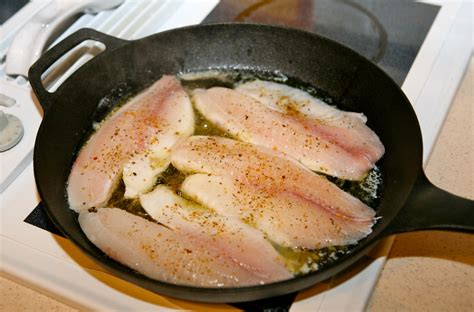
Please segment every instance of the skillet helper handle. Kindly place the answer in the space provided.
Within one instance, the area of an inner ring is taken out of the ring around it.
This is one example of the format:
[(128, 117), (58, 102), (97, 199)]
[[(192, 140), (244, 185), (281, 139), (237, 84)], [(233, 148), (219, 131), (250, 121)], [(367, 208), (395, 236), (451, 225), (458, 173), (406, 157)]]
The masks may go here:
[(28, 78), (31, 86), (38, 99), (45, 113), (47, 111), (54, 101), (55, 93), (49, 92), (44, 86), (41, 78), (44, 72), (53, 64), (68, 52), (81, 43), (87, 40), (93, 40), (101, 43), (105, 45), (105, 49), (102, 53), (104, 54), (113, 50), (125, 44), (127, 41), (97, 31), (93, 29), (83, 28), (72, 34), (44, 53), (30, 68), (28, 74)]
[(421, 230), (448, 230), (466, 232), (474, 232), (474, 201), (454, 195), (435, 186), (429, 181), (422, 169), (407, 201), (395, 218), (384, 231), (384, 235), (388, 235), (405, 232)]

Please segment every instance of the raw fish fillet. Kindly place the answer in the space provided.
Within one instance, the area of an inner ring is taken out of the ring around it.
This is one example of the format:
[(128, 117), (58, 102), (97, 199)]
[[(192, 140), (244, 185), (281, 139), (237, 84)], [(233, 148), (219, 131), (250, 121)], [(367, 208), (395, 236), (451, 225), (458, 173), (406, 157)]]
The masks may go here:
[(285, 266), (282, 258), (260, 231), (254, 229), (237, 219), (217, 215), (211, 211), (190, 202), (178, 196), (166, 186), (158, 185), (152, 192), (140, 195), (140, 201), (143, 207), (151, 217), (168, 227), (178, 234), (192, 237), (206, 247), (211, 252), (218, 255), (232, 266), (238, 266), (254, 276), (253, 280), (242, 282), (246, 284), (263, 284), (289, 278), (293, 276)]
[(316, 123), (317, 130), (320, 131), (322, 136), (326, 136), (336, 144), (340, 145), (345, 149), (362, 157), (365, 157), (374, 164), (377, 161), (383, 156), (385, 150), (383, 145), (378, 137), (366, 124), (367, 119), (365, 115), (361, 113), (342, 111), (322, 101), (299, 89), (290, 87), (279, 83), (257, 80), (239, 85), (236, 90), (247, 95), (252, 97), (268, 106), (280, 111), (287, 113), (296, 112), (312, 120)]
[(208, 248), (208, 242), (196, 237), (182, 233), (178, 233), (166, 227), (116, 208), (100, 208), (96, 212), (82, 211), (79, 216), (79, 222), (82, 229), (90, 241), (103, 251), (107, 255), (125, 265), (151, 278), (171, 283), (207, 287), (222, 287), (252, 285), (258, 284), (263, 280), (252, 272), (226, 258), (224, 254), (213, 248)]
[(291, 194), (285, 192), (272, 194), (228, 177), (205, 174), (194, 174), (186, 178), (181, 187), (183, 193), (204, 206), (211, 208), (221, 215), (237, 218), (262, 231), (268, 238), (282, 246), (315, 249), (332, 246), (341, 246), (355, 243), (370, 233), (372, 221), (352, 221), (335, 216), (325, 209), (315, 209), (311, 203)]
[(373, 221), (375, 211), (356, 198), (340, 189), (325, 178), (311, 171), (292, 158), (283, 153), (260, 146), (220, 137), (200, 136), (191, 136), (173, 149), (171, 160), (174, 167), (181, 171), (189, 173), (204, 173), (230, 177), (236, 179), (240, 182), (262, 189), (272, 194), (279, 194), (283, 192), (306, 201), (316, 209), (324, 209), (337, 217), (360, 221)]
[(149, 190), (155, 182), (158, 175), (168, 167), (171, 148), (176, 142), (191, 135), (194, 130), (194, 116), (192, 106), (189, 98), (177, 79), (171, 76), (164, 76), (146, 90), (135, 97), (102, 123), (99, 128), (80, 151), (70, 173), (67, 189), (70, 207), (77, 211), (90, 208), (103, 206), (109, 199), (113, 190), (123, 176), (126, 188), (125, 197), (135, 197), (140, 193)]
[(345, 179), (354, 180), (361, 180), (384, 153), (384, 148), (376, 134), (365, 125), (365, 117), (361, 114), (344, 112), (328, 105), (321, 101), (300, 90), (276, 83), (258, 81), (242, 85), (235, 90), (217, 87), (206, 90), (197, 89), (193, 92), (193, 96), (196, 108), (213, 123), (230, 134), (243, 141), (275, 149), (292, 156), (312, 170)]

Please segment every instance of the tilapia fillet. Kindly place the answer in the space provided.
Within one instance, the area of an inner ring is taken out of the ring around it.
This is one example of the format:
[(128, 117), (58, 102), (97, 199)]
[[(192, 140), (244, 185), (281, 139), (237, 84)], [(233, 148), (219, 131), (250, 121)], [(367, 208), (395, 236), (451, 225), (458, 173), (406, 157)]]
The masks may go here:
[(369, 234), (371, 230), (372, 221), (356, 221), (338, 217), (323, 208), (315, 207), (312, 203), (286, 192), (272, 194), (252, 185), (240, 182), (227, 176), (220, 176), (205, 174), (195, 174), (187, 177), (182, 184), (181, 191), (189, 197), (204, 206), (211, 208), (221, 215), (242, 220), (260, 230), (271, 240), (282, 246), (296, 248), (318, 249), (331, 246), (340, 246), (352, 244)]
[(262, 279), (243, 267), (231, 261), (220, 252), (208, 246), (208, 241), (202, 240), (198, 237), (176, 232), (168, 228), (116, 208), (101, 208), (96, 212), (82, 211), (79, 216), (79, 222), (82, 229), (90, 241), (110, 257), (131, 268), (151, 278), (175, 284), (208, 287), (223, 287), (253, 285), (259, 284)]
[(194, 130), (194, 118), (192, 106), (189, 97), (175, 77), (169, 76), (164, 76), (146, 90), (135, 97), (102, 123), (99, 128), (80, 151), (73, 165), (69, 178), (67, 188), (69, 203), (71, 208), (78, 211), (92, 207), (100, 207), (107, 202), (123, 174), (126, 190), (125, 196), (134, 197), (152, 187), (155, 182), (157, 175), (168, 167), (170, 160), (170, 152), (173, 145), (180, 140), (192, 134)]
[(278, 150), (292, 156), (312, 170), (349, 180), (361, 180), (384, 153), (384, 148), (376, 134), (365, 125), (365, 117), (361, 114), (345, 112), (332, 107), (302, 91), (285, 85), (269, 82), (257, 81), (239, 86), (236, 90), (220, 87), (194, 90), (193, 97), (196, 108), (208, 119), (222, 129), (241, 140), (247, 142)]
[(152, 218), (165, 225), (178, 235), (192, 237), (206, 247), (210, 253), (218, 255), (220, 260), (225, 262), (230, 266), (237, 266), (246, 273), (248, 277), (239, 278), (241, 285), (262, 284), (290, 278), (292, 275), (284, 264), (284, 260), (258, 230), (254, 229), (237, 219), (218, 215), (210, 211), (191, 203), (175, 194), (171, 189), (163, 185), (158, 185), (152, 192), (139, 196), (142, 206)]
[(365, 115), (361, 113), (342, 111), (322, 101), (299, 89), (290, 87), (283, 84), (266, 81), (256, 80), (239, 85), (236, 90), (253, 98), (276, 110), (287, 113), (297, 113), (315, 122), (322, 134), (333, 140), (337, 144), (342, 146), (347, 150), (359, 155), (364, 156), (373, 163), (380, 159), (384, 153), (384, 147), (377, 135), (366, 125), (367, 119)]
[(337, 217), (349, 220), (374, 223), (375, 211), (356, 198), (340, 189), (325, 178), (316, 174), (285, 154), (263, 147), (220, 137), (200, 136), (192, 136), (174, 148), (171, 157), (171, 161), (174, 167), (183, 172), (190, 173), (204, 173), (222, 176), (228, 176), (241, 182), (266, 191), (270, 194), (277, 194), (284, 193), (306, 202), (316, 209), (323, 209)]

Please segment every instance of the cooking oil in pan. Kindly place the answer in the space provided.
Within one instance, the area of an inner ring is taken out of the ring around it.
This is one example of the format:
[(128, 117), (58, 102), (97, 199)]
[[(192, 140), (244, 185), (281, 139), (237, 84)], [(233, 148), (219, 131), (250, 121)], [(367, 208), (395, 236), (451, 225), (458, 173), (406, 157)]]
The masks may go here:
[[(196, 88), (208, 88), (217, 86), (232, 87), (236, 84), (258, 78), (286, 83), (291, 86), (299, 88), (326, 102), (334, 105), (334, 101), (325, 92), (304, 84), (295, 79), (288, 78), (280, 74), (266, 73), (257, 74), (243, 71), (207, 71), (199, 73), (187, 73), (180, 76), (183, 86), (189, 92)], [(296, 275), (300, 275), (319, 270), (325, 266), (335, 261), (343, 255), (349, 253), (355, 245), (329, 247), (316, 250), (297, 248), (284, 247), (272, 242), (277, 251), (285, 258), (287, 267)], [(326, 178), (373, 208), (377, 207), (381, 191), (382, 179), (382, 173), (378, 167), (374, 167), (363, 181), (349, 181), (327, 176)], [(122, 181), (114, 192), (107, 206), (120, 208), (149, 220), (155, 222), (142, 208), (138, 199), (128, 199), (124, 197), (125, 188)], [(184, 197), (179, 188), (186, 176), (171, 165), (162, 173), (155, 184), (165, 184), (174, 190), (179, 195)], [(202, 135), (232, 137), (214, 125), (195, 109), (195, 135)], [(121, 105), (126, 101), (120, 100)], [(130, 98), (128, 92), (126, 97)]]

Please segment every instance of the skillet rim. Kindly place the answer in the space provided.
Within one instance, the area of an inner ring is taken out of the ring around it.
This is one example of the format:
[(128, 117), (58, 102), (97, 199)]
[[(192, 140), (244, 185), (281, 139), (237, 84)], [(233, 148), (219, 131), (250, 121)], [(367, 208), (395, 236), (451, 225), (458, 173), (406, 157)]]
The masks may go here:
[[(251, 293), (262, 290), (275, 288), (280, 289), (282, 285), (288, 287), (288, 283), (299, 290), (312, 286), (327, 278), (315, 278), (315, 276), (332, 276), (350, 266), (365, 255), (368, 249), (372, 247), (382, 236), (378, 235), (386, 228), (403, 206), (403, 204), (396, 209), (394, 216), (381, 228), (378, 224), (374, 225), (374, 232), (359, 242), (355, 248), (348, 254), (341, 257), (333, 263), (329, 264), (321, 271), (312, 272), (303, 276), (299, 276), (288, 280), (262, 285), (231, 288), (212, 288), (177, 285), (151, 279), (139, 273), (139, 279), (143, 279), (160, 284), (164, 287), (179, 291), (184, 290), (190, 290), (192, 294), (207, 294), (211, 296), (226, 294), (235, 295), (235, 293)], [(410, 105), (404, 108), (409, 110), (414, 118), (415, 125), (418, 130), (417, 136), (421, 138), (421, 131), (412, 106), (402, 91), (391, 77), (375, 64), (355, 51), (337, 42), (323, 36), (306, 31), (288, 27), (246, 23), (218, 23), (189, 26), (170, 30), (132, 41), (126, 41), (117, 48), (97, 56), (89, 62), (81, 67), (59, 87), (52, 98), (51, 108), (67, 89), (67, 83), (72, 81), (101, 60), (117, 50), (123, 49), (137, 42), (143, 42), (157, 37), (161, 37), (178, 32), (204, 28), (247, 27), (254, 29), (269, 31), (281, 29), (287, 32), (301, 33), (306, 36), (311, 36), (314, 41), (321, 40), (330, 45), (334, 45), (357, 58), (364, 63), (370, 63), (370, 67), (374, 67), (377, 72), (383, 75), (385, 79), (395, 86), (397, 91), (402, 95), (402, 99)], [(112, 264), (103, 262), (105, 258), (110, 259), (94, 246), (103, 255), (97, 255), (77, 242), (69, 233), (69, 229), (64, 227), (50, 208), (48, 202), (49, 194), (45, 193), (40, 184), (42, 175), (36, 164), (41, 163), (39, 158), (41, 154), (40, 145), (45, 132), (44, 126), (48, 121), (48, 112), (46, 112), (40, 127), (35, 144), (34, 159), (35, 177), (38, 177), (38, 190), (43, 201), (46, 212), (56, 226), (77, 246), (85, 253), (116, 274), (130, 281), (130, 269), (112, 259)], [(212, 300), (198, 300), (206, 302), (229, 302), (229, 300), (216, 300), (212, 297)], [(300, 284), (307, 284), (307, 280), (317, 280), (302, 288)], [(409, 190), (413, 188), (416, 178), (414, 174)], [(190, 298), (179, 295), (176, 297), (187, 299), (196, 300), (196, 297)], [(251, 300), (263, 298), (269, 296), (257, 297)], [(410, 191), (405, 194), (405, 202)], [(419, 154), (423, 148), (420, 144)], [(168, 294), (160, 289), (160, 293)], [(287, 292), (276, 294), (281, 295)], [(135, 284), (142, 285), (134, 281)], [(72, 158), (75, 159), (75, 153)]]

